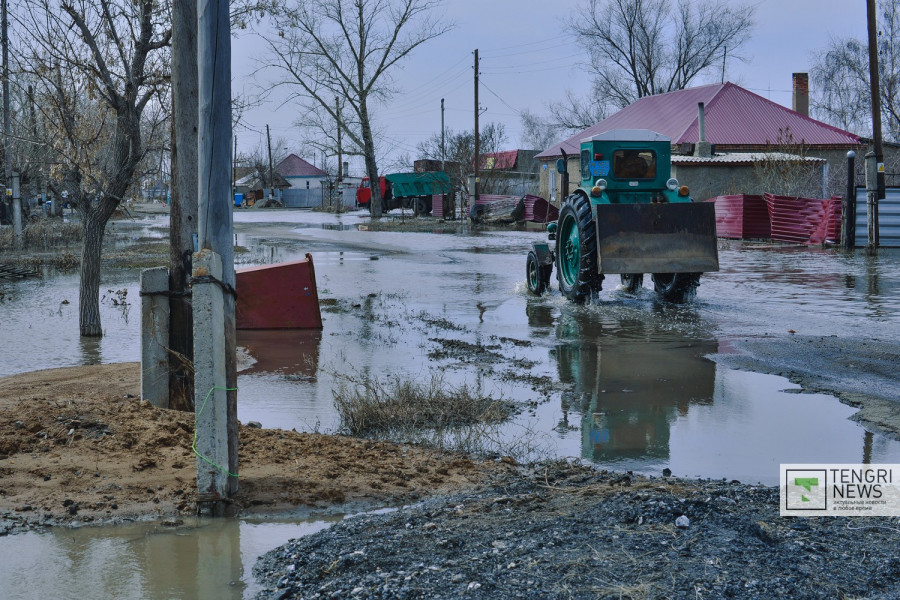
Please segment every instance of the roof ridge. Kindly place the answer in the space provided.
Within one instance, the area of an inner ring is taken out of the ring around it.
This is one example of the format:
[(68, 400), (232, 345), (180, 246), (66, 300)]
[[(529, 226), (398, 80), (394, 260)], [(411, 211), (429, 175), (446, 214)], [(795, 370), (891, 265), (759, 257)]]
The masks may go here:
[[(678, 91), (696, 90), (703, 87), (708, 87), (717, 86), (719, 88), (710, 100), (709, 102), (705, 103), (705, 108), (713, 105), (717, 99), (721, 96), (723, 92), (729, 85), (734, 85), (730, 82), (724, 82), (726, 83), (714, 84), (709, 84), (702, 86), (698, 86), (694, 88), (684, 88)], [(688, 122), (686, 127), (680, 132), (678, 136), (673, 137), (673, 140), (680, 140), (693, 128), (696, 123), (699, 128), (699, 114), (695, 114), (695, 116)]]

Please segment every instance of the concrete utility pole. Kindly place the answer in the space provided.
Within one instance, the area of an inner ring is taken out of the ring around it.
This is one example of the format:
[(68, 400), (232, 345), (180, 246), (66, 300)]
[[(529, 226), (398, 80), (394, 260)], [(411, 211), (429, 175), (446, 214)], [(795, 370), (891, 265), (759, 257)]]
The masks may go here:
[(198, 0), (199, 143), (198, 150), (199, 252), (195, 255), (193, 273), (195, 397), (197, 480), (201, 503), (207, 504), (215, 515), (223, 515), (226, 501), (237, 489), (237, 416), (233, 239), (233, 201), (230, 197), (229, 165), (232, 135), (231, 112), (231, 44), (228, 0)]
[(879, 200), (885, 198), (884, 161), (882, 139), (880, 84), (876, 19), (876, 0), (867, 0), (867, 18), (868, 40), (873, 132), (874, 158), (877, 170), (875, 174), (877, 186), (875, 193), (867, 201), (868, 206), (869, 238), (867, 248), (869, 254), (875, 254), (879, 245), (879, 235), (878, 208)]
[[(0, 18), (0, 44), (2, 44), (2, 57), (3, 61), (2, 84), (4, 124), (4, 145), (5, 187), (2, 202), (6, 203), (12, 199), (12, 162), (10, 116), (9, 81), (8, 29), (7, 6), (7, 0), (0, 0), (0, 10), (2, 14)], [(21, 225), (21, 212), (16, 212), (14, 203), (10, 203), (13, 213), (14, 233), (18, 241), (22, 234)], [(14, 225), (18, 221), (18, 226)]]
[(474, 106), (475, 110), (474, 119), (474, 169), (473, 200), (472, 206), (476, 205), (479, 198), (479, 193), (478, 189), (479, 185), (480, 139), (479, 126), (479, 64), (478, 49), (474, 50)]
[(268, 123), (266, 126), (267, 143), (268, 155), (269, 176), (270, 196), (274, 196), (274, 181), (273, 164), (271, 144), (270, 129)]
[(339, 98), (335, 96), (336, 112), (337, 138), (337, 167), (338, 171), (336, 184), (339, 186), (343, 178), (342, 157), (342, 147), (341, 114)]

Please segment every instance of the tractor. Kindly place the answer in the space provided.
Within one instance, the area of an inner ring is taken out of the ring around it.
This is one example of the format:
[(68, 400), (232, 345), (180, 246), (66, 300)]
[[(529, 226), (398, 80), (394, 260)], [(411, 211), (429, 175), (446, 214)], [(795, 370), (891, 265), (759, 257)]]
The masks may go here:
[[(535, 243), (527, 258), (527, 284), (530, 292), (539, 296), (549, 288), (554, 263), (560, 292), (578, 305), (596, 297), (607, 274), (619, 274), (622, 289), (633, 294), (642, 287), (645, 273), (650, 273), (656, 294), (666, 302), (681, 303), (693, 296), (703, 273), (719, 270), (714, 205), (710, 202), (693, 202), (688, 188), (671, 177), (671, 142), (667, 136), (648, 130), (611, 130), (583, 140), (580, 146), (580, 186), (562, 202), (557, 221), (548, 224), (549, 242)], [(557, 170), (563, 177), (563, 190), (568, 190), (567, 155), (563, 151), (563, 158), (557, 161)]]

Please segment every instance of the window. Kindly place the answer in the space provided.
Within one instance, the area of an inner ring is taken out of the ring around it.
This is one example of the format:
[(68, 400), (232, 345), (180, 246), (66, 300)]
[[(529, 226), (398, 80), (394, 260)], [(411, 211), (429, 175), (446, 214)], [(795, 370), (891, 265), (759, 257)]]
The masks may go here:
[(586, 149), (582, 149), (580, 157), (581, 175), (581, 180), (586, 180), (592, 178), (589, 170), (590, 155), (590, 151)]
[(613, 154), (613, 177), (621, 179), (654, 179), (656, 176), (656, 153), (650, 150), (616, 150)]

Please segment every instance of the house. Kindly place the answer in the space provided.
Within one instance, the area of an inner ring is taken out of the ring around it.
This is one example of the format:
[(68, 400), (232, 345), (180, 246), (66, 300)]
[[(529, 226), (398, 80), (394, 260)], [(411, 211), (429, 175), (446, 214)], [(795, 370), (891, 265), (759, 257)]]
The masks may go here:
[(537, 192), (539, 180), (538, 172), (539, 164), (535, 158), (539, 151), (533, 150), (516, 149), (512, 150), (481, 154), (479, 166), (480, 190), (486, 193), (517, 195), (533, 194)]
[[(673, 176), (690, 187), (692, 197), (701, 200), (723, 194), (744, 193), (781, 192), (764, 188), (769, 185), (764, 174), (766, 164), (783, 164), (790, 168), (797, 167), (811, 175), (811, 187), (820, 198), (842, 193), (846, 180), (846, 155), (852, 149), (861, 158), (866, 152), (864, 141), (859, 136), (808, 117), (808, 77), (799, 73), (794, 76), (794, 111), (729, 82), (702, 86), (642, 98), (624, 109), (567, 139), (548, 148), (536, 156), (541, 163), (540, 195), (557, 200), (560, 178), (553, 164), (564, 152), (577, 159), (581, 140), (613, 129), (649, 129), (670, 137), (673, 149), (672, 164)], [(577, 160), (569, 160), (570, 186), (577, 187), (579, 179)], [(701, 121), (705, 127), (705, 140), (700, 139)]]
[[(255, 167), (236, 167), (234, 170), (235, 183), (234, 181), (234, 190), (235, 194), (242, 194), (245, 201), (254, 201), (262, 199), (266, 193), (263, 191), (269, 189), (269, 176), (268, 172), (262, 173)], [(276, 171), (272, 175), (274, 182), (274, 188), (278, 190), (290, 189), (290, 185), (285, 178)]]
[(321, 190), (323, 183), (327, 188), (329, 176), (326, 172), (292, 153), (285, 158), (276, 165), (275, 171), (285, 178), (290, 185), (291, 189), (306, 189)]

